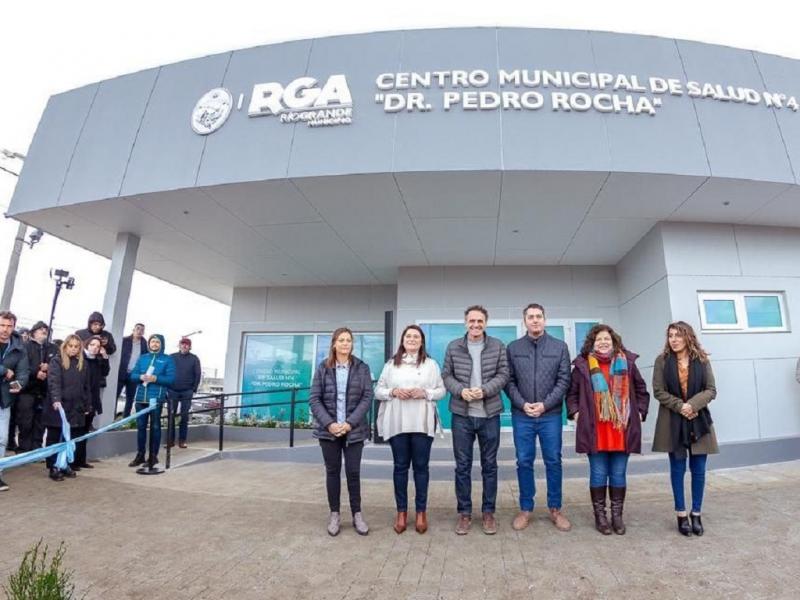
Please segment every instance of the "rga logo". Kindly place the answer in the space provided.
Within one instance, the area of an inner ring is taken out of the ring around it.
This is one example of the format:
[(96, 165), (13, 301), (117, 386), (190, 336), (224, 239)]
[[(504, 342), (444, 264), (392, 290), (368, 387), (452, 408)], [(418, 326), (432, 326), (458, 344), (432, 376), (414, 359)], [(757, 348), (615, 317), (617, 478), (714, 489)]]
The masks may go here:
[(196, 104), (192, 112), (191, 119), (191, 125), (193, 130), (200, 135), (207, 135), (219, 129), (224, 123), (231, 112), (233, 101), (231, 93), (226, 88), (215, 88), (204, 94)]
[(279, 117), (281, 123), (305, 122), (311, 127), (343, 125), (352, 123), (352, 97), (345, 76), (340, 74), (330, 76), (322, 87), (318, 87), (318, 81), (312, 77), (300, 77), (284, 87), (278, 82), (255, 84), (248, 110), (249, 117), (274, 115)]

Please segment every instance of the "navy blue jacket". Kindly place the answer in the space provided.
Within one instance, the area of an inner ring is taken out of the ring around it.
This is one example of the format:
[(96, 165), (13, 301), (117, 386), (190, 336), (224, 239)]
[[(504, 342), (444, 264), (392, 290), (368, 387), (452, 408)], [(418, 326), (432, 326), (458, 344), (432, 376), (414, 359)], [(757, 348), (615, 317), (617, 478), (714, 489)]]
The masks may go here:
[(511, 400), (513, 410), (524, 416), (523, 403), (544, 402), (545, 410), (542, 416), (561, 413), (563, 401), (570, 384), (570, 358), (566, 343), (545, 333), (536, 340), (527, 335), (510, 343), (507, 348), (507, 352), (510, 375), (505, 391)]
[(200, 361), (198, 357), (190, 352), (184, 354), (177, 352), (170, 355), (175, 364), (175, 378), (174, 383), (169, 387), (175, 391), (189, 391), (196, 392), (202, 379), (202, 371)]
[(28, 356), (26, 349), (19, 334), (12, 332), (6, 347), (5, 351), (0, 358), (0, 407), (7, 408), (16, 400), (18, 393), (10, 393), (10, 382), (5, 378), (7, 370), (13, 371), (15, 380), (24, 388), (28, 383), (30, 372)]
[[(352, 429), (347, 435), (346, 443), (355, 443), (365, 440), (369, 434), (369, 426), (367, 422), (367, 416), (373, 397), (373, 388), (370, 370), (367, 364), (354, 356), (348, 374), (345, 401), (345, 416)], [(336, 422), (337, 389), (335, 368), (326, 367), (324, 361), (316, 368), (309, 397), (309, 405), (313, 416), (314, 426), (313, 436), (320, 439), (332, 440), (336, 438), (326, 430), (330, 424)]]

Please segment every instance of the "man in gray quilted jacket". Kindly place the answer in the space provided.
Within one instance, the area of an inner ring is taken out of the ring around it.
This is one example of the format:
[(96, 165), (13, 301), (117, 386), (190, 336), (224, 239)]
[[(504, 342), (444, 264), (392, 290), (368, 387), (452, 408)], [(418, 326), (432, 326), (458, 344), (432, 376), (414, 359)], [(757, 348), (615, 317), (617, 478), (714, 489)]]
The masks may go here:
[(453, 451), (456, 463), (455, 476), (455, 488), (457, 500), (458, 519), (455, 531), (460, 535), (468, 534), (472, 518), (471, 479), (474, 443), (477, 436), (479, 446), (483, 484), (482, 507), (482, 524), (484, 533), (491, 535), (498, 531), (494, 515), (497, 490), (497, 456), (500, 438), (500, 413), (504, 410), (500, 394), (509, 377), (505, 346), (499, 339), (489, 336), (485, 332), (489, 313), (483, 306), (475, 305), (465, 309), (465, 323), (467, 331), (465, 336), (452, 341), (446, 349), (442, 372), (442, 376), (445, 386), (450, 393), (449, 407), (452, 414)]
[(567, 344), (549, 335), (545, 329), (546, 322), (544, 306), (532, 302), (522, 311), (527, 335), (510, 343), (507, 350), (510, 375), (506, 390), (512, 404), (512, 424), (517, 463), (520, 511), (512, 524), (513, 529), (520, 530), (528, 526), (535, 496), (535, 482), (533, 468), (537, 436), (545, 464), (547, 487), (547, 503), (551, 520), (559, 531), (568, 531), (572, 526), (562, 511), (562, 406), (570, 381), (570, 360)]

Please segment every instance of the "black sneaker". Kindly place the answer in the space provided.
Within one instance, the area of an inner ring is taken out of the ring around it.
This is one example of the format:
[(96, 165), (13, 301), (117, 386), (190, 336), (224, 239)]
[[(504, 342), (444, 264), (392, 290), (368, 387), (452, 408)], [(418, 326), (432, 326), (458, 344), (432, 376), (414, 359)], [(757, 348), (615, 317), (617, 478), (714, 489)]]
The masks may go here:
[(129, 464), (128, 467), (136, 467), (141, 465), (145, 463), (145, 459), (143, 454), (137, 454)]
[(0, 477), (0, 491), (8, 491), (10, 488), (7, 483), (5, 483)]

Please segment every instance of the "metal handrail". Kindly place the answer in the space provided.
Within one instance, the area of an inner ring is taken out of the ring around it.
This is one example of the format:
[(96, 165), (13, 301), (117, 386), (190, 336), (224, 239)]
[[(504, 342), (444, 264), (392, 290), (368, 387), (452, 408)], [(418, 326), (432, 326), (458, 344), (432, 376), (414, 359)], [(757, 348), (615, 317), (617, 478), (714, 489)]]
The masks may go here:
[[(192, 397), (192, 400), (199, 399), (216, 399), (220, 402), (218, 406), (204, 409), (190, 409), (188, 415), (217, 412), (219, 415), (218, 451), (222, 452), (224, 447), (225, 410), (232, 409), (272, 407), (289, 405), (290, 409), (289, 422), (289, 447), (294, 448), (296, 407), (298, 403), (307, 405), (308, 399), (297, 400), (297, 392), (311, 390), (310, 386), (248, 392), (216, 393)], [(230, 397), (242, 397), (278, 393), (291, 393), (291, 399), (287, 401), (249, 404), (226, 405), (226, 399)], [(167, 414), (159, 419), (167, 419), (167, 444), (166, 469), (170, 469), (171, 455), (171, 449), (174, 443), (173, 433), (176, 414), (173, 409), (172, 402), (166, 401), (167, 407)], [(374, 412), (377, 400), (373, 397), (368, 416), (369, 436), (370, 442), (375, 440)], [(373, 385), (377, 382), (373, 381)]]

